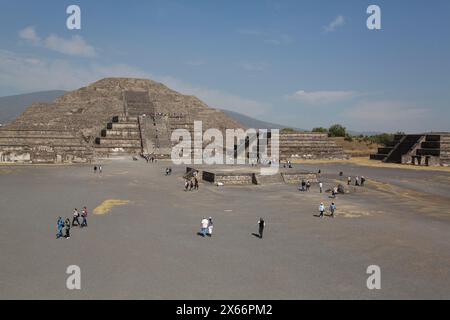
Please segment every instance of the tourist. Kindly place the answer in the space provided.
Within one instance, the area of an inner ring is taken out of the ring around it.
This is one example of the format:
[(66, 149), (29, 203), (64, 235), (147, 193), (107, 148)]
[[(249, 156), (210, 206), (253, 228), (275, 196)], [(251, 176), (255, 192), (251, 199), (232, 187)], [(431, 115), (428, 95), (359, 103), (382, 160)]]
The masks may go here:
[(336, 198), (336, 196), (338, 192), (338, 187), (333, 187), (332, 192), (332, 198)]
[(100, 164), (99, 168), (99, 172), (101, 175), (102, 171), (102, 166)]
[(364, 176), (362, 176), (361, 179), (361, 186), (364, 186), (364, 184), (366, 180)]
[(301, 191), (305, 191), (305, 189), (306, 183), (304, 179), (302, 179), (301, 186)]
[(319, 206), (319, 217), (320, 217), (322, 218), (324, 214), (325, 208), (323, 203), (322, 202)]
[(192, 178), (189, 183), (189, 191), (192, 191), (194, 187), (194, 182), (193, 184)]
[(203, 218), (201, 222), (201, 232), (200, 232), (203, 237), (205, 237), (206, 234), (208, 230), (209, 220), (205, 218)]
[(209, 217), (208, 222), (208, 236), (210, 237), (212, 236), (213, 228), (214, 228), (212, 219), (213, 218)]
[(97, 166), (94, 166), (94, 173), (98, 172), (97, 171)]
[(265, 226), (265, 220), (264, 222), (263, 218), (260, 218), (259, 222), (258, 220), (259, 234), (259, 238), (262, 239), (263, 237), (263, 233)]
[(82, 220), (83, 218), (81, 225), (81, 227), (86, 227), (88, 226), (87, 221), (87, 214), (88, 216), (87, 208), (85, 207), (83, 207), (82, 212)]
[(168, 176), (169, 174), (169, 168), (166, 167), (165, 170), (165, 175)]
[(339, 173), (340, 178), (341, 177), (343, 176), (343, 172), (341, 170)]
[(63, 230), (62, 232), (64, 225), (64, 220), (60, 217), (58, 217), (57, 224), (57, 233), (56, 238), (58, 239), (62, 237), (63, 237)]
[(350, 185), (351, 185), (351, 183), (352, 179), (350, 175), (347, 179), (347, 184)]
[(359, 186), (359, 176), (356, 176), (355, 181), (355, 186)]
[(334, 202), (332, 202), (330, 206), (330, 216), (333, 217), (334, 217), (334, 214), (336, 210), (336, 206)]
[(197, 177), (194, 177), (194, 189), (197, 190), (199, 189), (199, 183)]
[(184, 191), (187, 191), (189, 187), (189, 180), (187, 179), (185, 179)]
[(319, 182), (319, 188), (321, 194), (323, 191), (323, 183), (321, 182)]
[(311, 186), (311, 184), (309, 180), (306, 182), (306, 191), (310, 191), (309, 190)]
[(70, 220), (68, 217), (65, 221), (65, 233), (64, 237), (67, 239), (71, 238), (70, 237), (70, 230), (71, 226), (70, 224)]
[[(73, 212), (73, 215), (72, 226), (80, 226), (79, 217), (80, 215), (76, 207)], [(75, 223), (76, 221), (76, 225)]]

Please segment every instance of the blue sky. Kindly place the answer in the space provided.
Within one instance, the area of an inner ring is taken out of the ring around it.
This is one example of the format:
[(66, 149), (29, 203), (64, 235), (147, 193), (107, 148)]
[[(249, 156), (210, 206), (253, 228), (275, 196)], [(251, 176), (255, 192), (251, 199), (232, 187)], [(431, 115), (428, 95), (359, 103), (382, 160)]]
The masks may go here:
[[(200, 0), (178, 1), (98, 1), (10, 1), (0, 0), (0, 96), (43, 90), (58, 89), (72, 90), (107, 76), (133, 76), (151, 78), (183, 93), (194, 94), (211, 106), (237, 111), (260, 119), (308, 129), (340, 123), (353, 130), (366, 131), (450, 131), (450, 1), (443, 0), (425, 1), (391, 1), (337, 0), (279, 1), (274, 0), (244, 1)], [(81, 7), (81, 30), (67, 30), (66, 25), (66, 7), (75, 3)], [(381, 7), (382, 29), (374, 31), (366, 28), (367, 8), (372, 3)]]

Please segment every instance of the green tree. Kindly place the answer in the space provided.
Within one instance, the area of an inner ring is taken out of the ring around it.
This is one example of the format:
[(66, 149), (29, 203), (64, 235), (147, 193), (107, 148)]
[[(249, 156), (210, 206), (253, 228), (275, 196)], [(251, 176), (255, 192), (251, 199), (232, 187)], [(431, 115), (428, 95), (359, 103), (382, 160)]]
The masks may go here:
[(312, 131), (312, 132), (323, 133), (328, 133), (328, 130), (326, 128), (320, 127), (315, 127), (317, 128), (313, 128)]
[(295, 132), (295, 130), (291, 128), (284, 128), (279, 131), (282, 133), (291, 133)]
[(346, 128), (339, 124), (334, 124), (328, 129), (328, 133), (330, 137), (345, 137), (346, 135)]

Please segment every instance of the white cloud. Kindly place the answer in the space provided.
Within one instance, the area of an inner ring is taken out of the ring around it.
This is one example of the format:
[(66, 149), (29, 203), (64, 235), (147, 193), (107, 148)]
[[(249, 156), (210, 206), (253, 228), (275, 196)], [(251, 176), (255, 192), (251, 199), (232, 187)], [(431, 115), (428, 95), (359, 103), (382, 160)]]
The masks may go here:
[(258, 115), (266, 112), (271, 106), (222, 91), (189, 84), (174, 77), (168, 76), (156, 76), (125, 64), (103, 65), (92, 63), (81, 64), (62, 59), (56, 60), (41, 59), (33, 56), (26, 56), (8, 51), (0, 50), (0, 95), (8, 95), (45, 90), (74, 90), (106, 77), (132, 77), (152, 79), (164, 83), (170, 88), (184, 94), (194, 95), (212, 107), (237, 111), (249, 115)]
[(37, 34), (34, 26), (30, 26), (25, 28), (24, 29), (19, 31), (19, 37), (24, 40), (28, 41), (34, 44), (39, 44), (41, 40), (39, 36)]
[(303, 90), (298, 90), (294, 94), (286, 96), (290, 100), (299, 101), (305, 103), (309, 105), (323, 105), (330, 104), (352, 99), (360, 95), (354, 91), (312, 91), (308, 92)]
[(82, 65), (73, 63), (67, 60), (60, 59), (52, 60), (41, 59), (33, 56), (26, 56), (4, 50), (0, 50), (0, 92), (5, 95), (15, 93), (27, 92), (43, 90), (53, 90), (57, 89), (66, 90), (72, 90), (105, 77), (116, 76), (145, 77), (145, 74), (137, 69), (126, 65), (119, 64), (106, 66), (95, 64), (90, 64)]
[(44, 44), (46, 48), (65, 54), (70, 55), (76, 56), (91, 57), (95, 57), (97, 54), (95, 48), (87, 43), (81, 36), (77, 35), (73, 36), (69, 39), (65, 39), (54, 35), (50, 35), (45, 39)]
[(345, 23), (345, 19), (342, 15), (338, 15), (337, 17), (326, 26), (323, 27), (324, 31), (324, 32), (329, 33), (327, 32), (332, 32), (336, 30), (336, 28), (343, 26)]
[(354, 129), (365, 131), (369, 130), (384, 131), (389, 131), (393, 132), (400, 131), (421, 131), (425, 127), (424, 122), (428, 122), (431, 113), (429, 109), (412, 105), (401, 101), (381, 100), (383, 101), (364, 101), (349, 109), (343, 112), (343, 116), (351, 122)]
[(56, 35), (52, 34), (42, 40), (37, 33), (34, 26), (30, 26), (19, 31), (19, 37), (24, 40), (33, 45), (37, 46), (41, 46), (54, 51), (64, 54), (73, 56), (90, 57), (94, 57), (98, 55), (95, 48), (87, 43), (81, 36), (77, 35), (73, 36), (68, 39), (63, 38)]

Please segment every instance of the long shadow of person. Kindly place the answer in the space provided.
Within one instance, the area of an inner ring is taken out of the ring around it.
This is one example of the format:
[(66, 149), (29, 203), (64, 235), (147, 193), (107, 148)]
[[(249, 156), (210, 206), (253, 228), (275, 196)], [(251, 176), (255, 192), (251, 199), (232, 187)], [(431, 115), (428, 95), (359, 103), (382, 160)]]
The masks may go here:
[(261, 237), (260, 235), (256, 233), (252, 233), (252, 235), (258, 238), (262, 238)]

